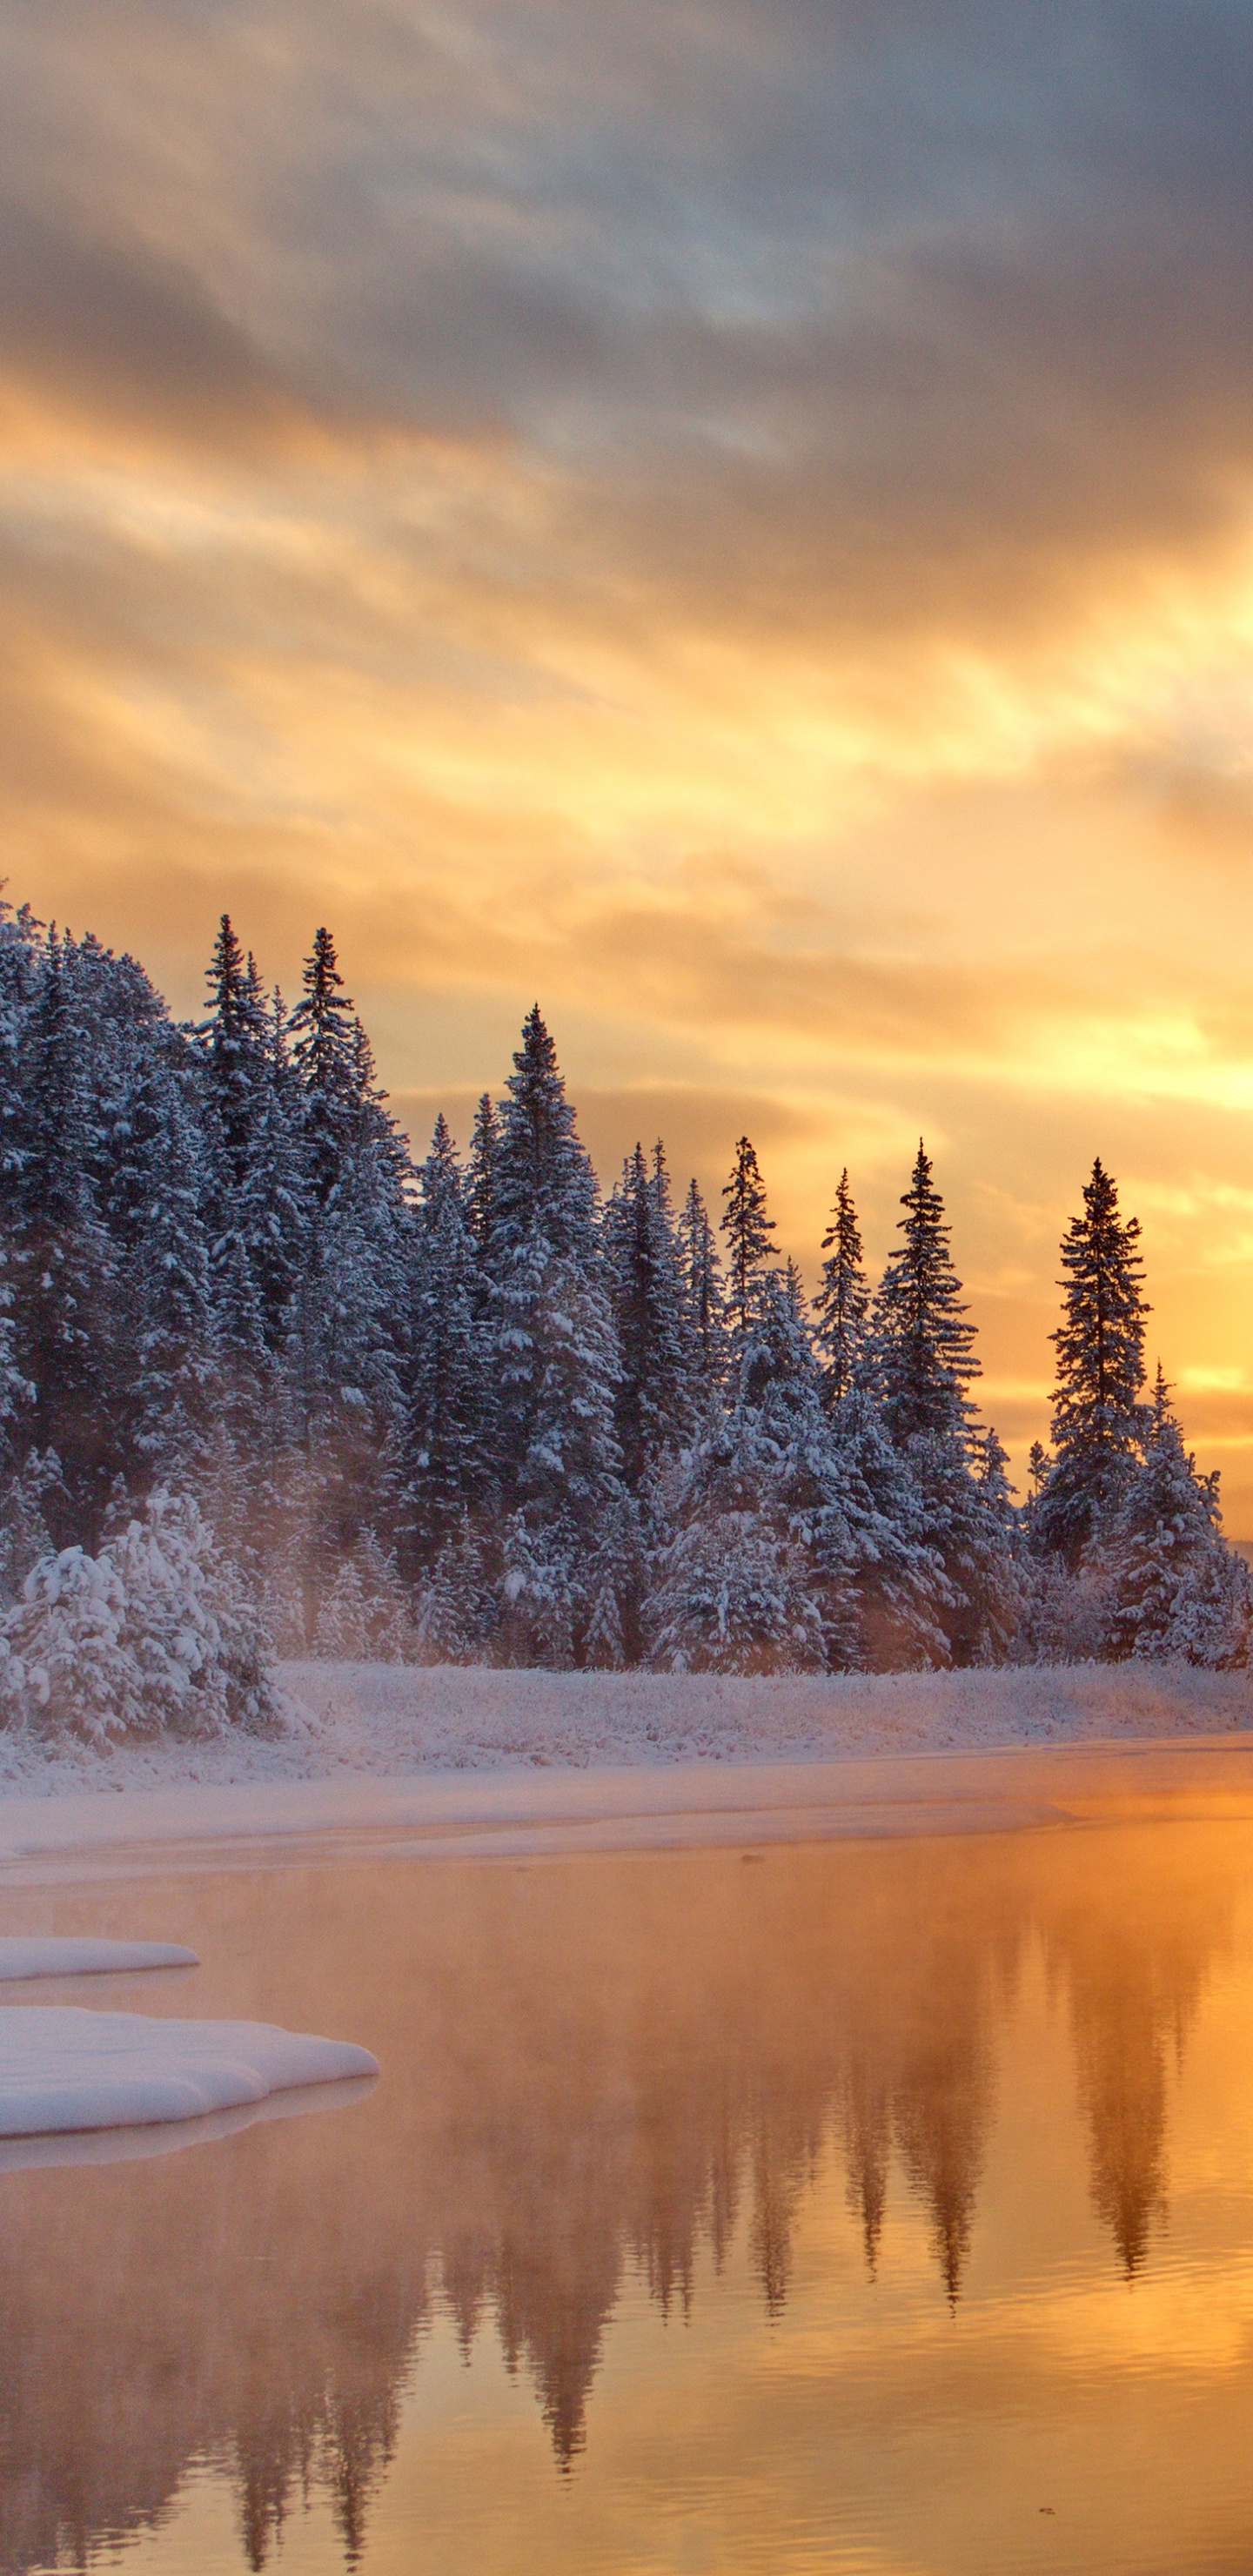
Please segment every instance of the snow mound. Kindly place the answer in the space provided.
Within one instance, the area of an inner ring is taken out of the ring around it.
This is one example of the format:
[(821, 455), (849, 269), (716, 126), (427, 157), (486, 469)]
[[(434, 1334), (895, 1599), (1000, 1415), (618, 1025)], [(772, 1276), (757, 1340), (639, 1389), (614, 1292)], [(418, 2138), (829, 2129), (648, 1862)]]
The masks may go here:
[(363, 2048), (252, 2022), (167, 2019), (62, 2006), (7, 2006), (0, 2010), (0, 2138), (109, 2129), (196, 2118), (263, 2101), (273, 2093), (378, 2073), (377, 2061)]
[(56, 1976), (125, 1972), (200, 1965), (196, 1952), (170, 1943), (123, 1941), (92, 1938), (0, 1936), (0, 1983)]

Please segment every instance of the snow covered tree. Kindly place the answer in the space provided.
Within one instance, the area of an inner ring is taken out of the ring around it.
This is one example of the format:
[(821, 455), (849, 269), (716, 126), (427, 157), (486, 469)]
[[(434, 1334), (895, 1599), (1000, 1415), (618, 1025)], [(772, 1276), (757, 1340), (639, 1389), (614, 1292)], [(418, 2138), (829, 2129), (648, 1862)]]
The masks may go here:
[(699, 1359), (705, 1392), (711, 1391), (721, 1382), (725, 1361), (725, 1303), (717, 1239), (695, 1178), (691, 1180), (677, 1226), (687, 1317)]
[(396, 1319), (404, 1312), (411, 1223), (408, 1201), (410, 1162), (376, 1082), (368, 1039), (344, 996), (330, 933), (320, 929), (304, 971), (304, 997), (291, 1016), (292, 1062), (301, 1138), (305, 1231), (302, 1265), (287, 1318), (284, 1354), (285, 1388), (294, 1428), (313, 1477), (315, 1518), (309, 1549), (310, 1620), (342, 1554), (384, 1509), (383, 1455), (400, 1410)]
[(317, 1659), (401, 1663), (416, 1659), (417, 1640), (408, 1600), (394, 1554), (382, 1548), (372, 1532), (367, 1531), (340, 1564), (330, 1588), (320, 1606), (314, 1632), (313, 1652)]
[(61, 1465), (61, 1486), (46, 1498), (50, 1529), (57, 1544), (80, 1537), (94, 1543), (114, 1477), (125, 1460), (116, 1403), (120, 1359), (113, 1332), (115, 1260), (97, 1202), (102, 1120), (93, 1079), (102, 1033), (98, 994), (90, 991), (96, 954), (85, 960), (52, 930), (44, 943), (22, 1035), (22, 1114), (10, 1146), (15, 1166), (10, 1189), (7, 1286), (12, 1292), (13, 1363), (33, 1392), (27, 1414), (27, 1435), (38, 1452), (56, 1451)]
[(930, 1538), (925, 1499), (906, 1458), (891, 1441), (879, 1403), (869, 1387), (855, 1384), (829, 1416), (831, 1498), (824, 1533), (824, 1549), (844, 1566), (854, 1594), (856, 1643), (846, 1659), (860, 1670), (916, 1669), (946, 1665), (951, 1659), (948, 1629), (956, 1604), (937, 1545)]
[(647, 1621), (651, 1661), (663, 1668), (750, 1671), (820, 1669), (830, 1661), (846, 1661), (851, 1607), (843, 1567), (824, 1547), (829, 1461), (828, 1434), (798, 1275), (791, 1265), (785, 1273), (767, 1271), (754, 1295), (750, 1327), (741, 1350), (734, 1407), (726, 1418), (711, 1420), (694, 1446), (676, 1461), (662, 1487), (661, 1504), (671, 1534), (660, 1551)]
[(815, 1301), (817, 1347), (825, 1363), (824, 1382), (828, 1407), (833, 1408), (849, 1394), (862, 1364), (866, 1339), (870, 1299), (864, 1269), (860, 1232), (846, 1168), (842, 1172), (828, 1230), (822, 1240), (823, 1261), (822, 1282)]
[(465, 1509), (482, 1507), (490, 1486), (490, 1416), (487, 1375), (488, 1350), (481, 1312), (480, 1277), (468, 1221), (468, 1193), (442, 1112), (421, 1172), (421, 1201), (412, 1241), (410, 1320), (407, 1351), (401, 1365), (402, 1390), (399, 1417), (392, 1441), (390, 1468), (404, 1569), (411, 1580), (430, 1568)]
[[(614, 1412), (620, 1362), (598, 1235), (597, 1184), (580, 1141), (549, 1033), (536, 1006), (527, 1017), (510, 1079), (495, 1162), (495, 1207), (486, 1265), (491, 1293), (489, 1329), (495, 1383), (494, 1468), (506, 1520), (515, 1532), (516, 1565), (526, 1575), (513, 1600), (571, 1601), (571, 1653), (581, 1653), (583, 1613), (591, 1614), (580, 1579), (623, 1488)], [(564, 1615), (546, 1608), (527, 1634), (564, 1635)]]
[(745, 1135), (737, 1141), (735, 1166), (722, 1194), (726, 1204), (720, 1224), (728, 1242), (727, 1263), (726, 1311), (736, 1358), (750, 1336), (754, 1325), (762, 1280), (775, 1255), (769, 1239), (775, 1223), (766, 1213), (767, 1200), (753, 1145)]
[(466, 1220), (472, 1240), (480, 1257), (485, 1256), (491, 1240), (496, 1211), (496, 1168), (500, 1137), (500, 1122), (490, 1093), (484, 1092), (477, 1105), (472, 1134), (466, 1195)]
[(100, 1742), (118, 1734), (212, 1736), (233, 1728), (266, 1733), (278, 1722), (267, 1644), (256, 1616), (193, 1500), (156, 1488), (148, 1499), (143, 1516), (122, 1520), (94, 1558), (78, 1545), (38, 1559), (0, 1629), (0, 1691), (32, 1730), (75, 1732)]
[(970, 1409), (966, 1389), (979, 1370), (973, 1347), (975, 1337), (952, 1262), (943, 1200), (933, 1183), (931, 1163), (921, 1139), (909, 1187), (900, 1201), (906, 1212), (898, 1227), (904, 1241), (889, 1260), (872, 1309), (875, 1357), (885, 1414), (898, 1445), (920, 1436), (947, 1438), (966, 1448)]
[(1144, 1422), (1142, 1399), (1146, 1305), (1138, 1220), (1120, 1217), (1117, 1186), (1097, 1159), (1083, 1194), (1083, 1214), (1072, 1221), (1062, 1245), (1064, 1320), (1052, 1337), (1058, 1358), (1052, 1429), (1054, 1457), (1032, 1511), (1033, 1536), (1039, 1545), (1062, 1554), (1073, 1567), (1105, 1517), (1117, 1510), (1133, 1473)]
[(1193, 1458), (1187, 1454), (1159, 1366), (1142, 1461), (1129, 1475), (1118, 1510), (1102, 1524), (1087, 1551), (1085, 1567), (1099, 1579), (1104, 1601), (1105, 1651), (1110, 1657), (1177, 1657), (1197, 1666), (1224, 1667), (1248, 1662), (1253, 1639), (1253, 1608), (1248, 1567), (1222, 1540), (1217, 1474), (1198, 1476)]
[(324, 1207), (343, 1182), (345, 1161), (358, 1132), (360, 1105), (357, 1024), (338, 969), (334, 942), (328, 929), (320, 927), (302, 973), (302, 998), (291, 1014), (292, 1057), (301, 1096), (306, 1165), (317, 1204)]
[(927, 1542), (942, 1562), (950, 1599), (940, 1615), (952, 1661), (963, 1665), (1003, 1656), (1017, 1621), (1019, 1597), (1013, 1562), (1012, 1535), (999, 1489), (977, 1472), (988, 1461), (972, 1422), (968, 1386), (978, 1372), (973, 1333), (949, 1250), (949, 1228), (921, 1139), (910, 1185), (902, 1200), (901, 1245), (888, 1264), (872, 1310), (874, 1368), (889, 1431), (922, 1497)]
[(126, 1356), (114, 1402), (131, 1486), (195, 1480), (208, 1446), (220, 1395), (208, 1243), (201, 1215), (201, 1135), (195, 1122), (191, 1070), (185, 1052), (155, 1010), (117, 1089), (105, 1103), (107, 1164), (99, 1199), (112, 1246), (117, 1347)]
[(626, 1484), (635, 1492), (663, 1449), (690, 1434), (695, 1416), (697, 1351), (686, 1310), (680, 1255), (671, 1214), (664, 1157), (659, 1146), (651, 1169), (638, 1142), (606, 1209), (602, 1229), (602, 1245), (619, 1350), (615, 1419)]

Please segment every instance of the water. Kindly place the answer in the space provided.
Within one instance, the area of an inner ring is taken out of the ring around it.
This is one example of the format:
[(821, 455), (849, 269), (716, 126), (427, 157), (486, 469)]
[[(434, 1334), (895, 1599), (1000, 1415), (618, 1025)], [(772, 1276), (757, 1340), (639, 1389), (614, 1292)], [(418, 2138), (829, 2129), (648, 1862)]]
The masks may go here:
[(201, 1972), (64, 1988), (66, 1999), (268, 2017), (366, 2043), (385, 2070), (370, 2097), (135, 2163), (0, 2174), (0, 2567), (211, 2576), (247, 2569), (472, 2576), (655, 2576), (1007, 2576), (1021, 2570), (1229, 2571), (1253, 2565), (1253, 1826), (1178, 1822), (936, 1841), (495, 1863), (378, 1859), (4, 1892), (0, 1928), (164, 1935), (198, 1947)]

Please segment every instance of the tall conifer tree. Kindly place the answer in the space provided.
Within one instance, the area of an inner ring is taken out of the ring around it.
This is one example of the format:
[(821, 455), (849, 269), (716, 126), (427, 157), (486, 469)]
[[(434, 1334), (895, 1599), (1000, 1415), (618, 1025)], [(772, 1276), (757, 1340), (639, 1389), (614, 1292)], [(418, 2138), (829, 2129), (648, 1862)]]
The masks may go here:
[(775, 1256), (770, 1240), (775, 1221), (767, 1215), (767, 1198), (753, 1146), (746, 1135), (737, 1141), (735, 1166), (722, 1194), (726, 1204), (720, 1225), (727, 1238), (727, 1315), (737, 1356), (751, 1336), (757, 1313), (763, 1276)]
[(966, 1388), (978, 1372), (973, 1327), (967, 1322), (960, 1282), (952, 1265), (943, 1199), (933, 1183), (931, 1162), (921, 1138), (910, 1184), (900, 1203), (905, 1211), (898, 1229), (904, 1240), (889, 1260), (874, 1306), (876, 1354), (889, 1426), (898, 1443), (923, 1435), (952, 1438), (966, 1448), (969, 1411)]
[(691, 1179), (677, 1229), (688, 1319), (707, 1391), (721, 1382), (725, 1357), (725, 1299), (717, 1239), (695, 1178)]
[(815, 1301), (816, 1324), (815, 1341), (824, 1362), (824, 1390), (829, 1409), (842, 1402), (852, 1388), (863, 1356), (869, 1307), (869, 1293), (864, 1271), (860, 1231), (846, 1167), (841, 1175), (831, 1220), (822, 1242), (824, 1258), (821, 1285)]
[(1033, 1509), (1033, 1529), (1038, 1542), (1074, 1564), (1104, 1518), (1119, 1507), (1135, 1464), (1146, 1419), (1142, 1401), (1146, 1304), (1138, 1220), (1121, 1218), (1116, 1185), (1097, 1158), (1083, 1193), (1083, 1213), (1072, 1221), (1062, 1244), (1064, 1319), (1052, 1337), (1058, 1358), (1052, 1429), (1053, 1459)]

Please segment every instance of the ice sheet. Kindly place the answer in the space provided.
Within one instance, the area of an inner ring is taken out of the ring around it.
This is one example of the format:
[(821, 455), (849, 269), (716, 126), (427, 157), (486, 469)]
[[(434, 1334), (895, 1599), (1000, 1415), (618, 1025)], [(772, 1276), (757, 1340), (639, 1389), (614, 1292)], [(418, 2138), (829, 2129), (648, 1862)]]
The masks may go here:
[(362, 2047), (253, 2022), (169, 2019), (67, 2006), (11, 2005), (0, 2008), (0, 2138), (92, 2131), (192, 2119), (258, 2102), (289, 2089), (378, 2074), (377, 2061)]

